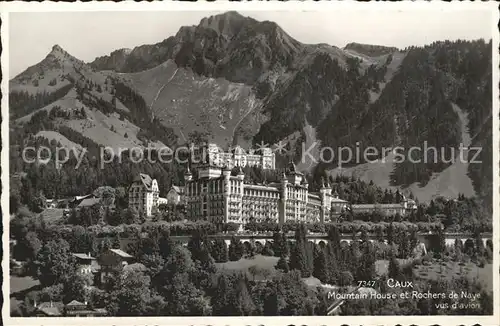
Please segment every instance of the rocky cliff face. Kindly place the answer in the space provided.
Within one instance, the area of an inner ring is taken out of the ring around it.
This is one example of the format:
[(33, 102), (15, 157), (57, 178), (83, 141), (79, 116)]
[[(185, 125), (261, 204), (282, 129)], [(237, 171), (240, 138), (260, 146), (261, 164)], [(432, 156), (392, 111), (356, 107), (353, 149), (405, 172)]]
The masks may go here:
[(109, 56), (105, 56), (99, 57), (94, 60), (91, 65), (93, 67), (98, 68), (98, 70), (109, 70), (122, 71), (125, 67), (127, 59), (130, 54), (132, 50), (130, 49), (120, 49), (112, 52)]

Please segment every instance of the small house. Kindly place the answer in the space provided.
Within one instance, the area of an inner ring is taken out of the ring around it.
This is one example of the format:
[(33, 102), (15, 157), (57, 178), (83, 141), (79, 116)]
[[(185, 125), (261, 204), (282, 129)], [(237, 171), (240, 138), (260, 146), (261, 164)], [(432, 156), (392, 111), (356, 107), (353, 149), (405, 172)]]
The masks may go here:
[(38, 305), (35, 301), (34, 305), (35, 311), (34, 309), (33, 315), (36, 317), (61, 317), (63, 314), (63, 310), (64, 306), (62, 302), (55, 302), (49, 301), (51, 302), (43, 302), (39, 304)]
[(98, 260), (98, 264), (100, 265), (100, 280), (101, 284), (105, 284), (107, 282), (107, 278), (111, 277), (115, 271), (119, 271), (125, 266), (132, 263), (134, 259), (134, 257), (125, 252), (120, 249), (109, 249), (101, 254)]
[(65, 316), (72, 317), (92, 317), (107, 316), (107, 310), (102, 308), (94, 309), (88, 306), (87, 302), (83, 303), (76, 300), (73, 300), (64, 307), (64, 312)]
[(96, 271), (97, 268), (96, 259), (90, 255), (90, 253), (86, 254), (82, 253), (72, 253), (72, 256), (75, 257), (78, 267), (80, 273), (83, 274), (89, 274)]

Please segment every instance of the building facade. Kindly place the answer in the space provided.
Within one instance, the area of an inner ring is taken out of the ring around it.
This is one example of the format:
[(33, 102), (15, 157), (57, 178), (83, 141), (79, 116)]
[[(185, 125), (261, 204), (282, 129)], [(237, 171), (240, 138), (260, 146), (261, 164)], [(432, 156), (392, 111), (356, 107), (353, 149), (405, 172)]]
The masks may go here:
[(256, 166), (265, 169), (275, 169), (275, 155), (271, 148), (262, 148), (258, 150), (253, 150), (245, 151), (242, 147), (237, 146), (230, 151), (226, 152), (220, 148), (217, 144), (211, 143), (203, 145), (199, 152), (195, 153), (196, 161), (220, 167), (227, 167), (231, 169), (235, 167)]
[(134, 181), (131, 185), (129, 189), (129, 208), (134, 208), (136, 211), (144, 213), (146, 216), (150, 217), (156, 210), (158, 205), (159, 191), (158, 184), (156, 179), (152, 179), (149, 175), (141, 173)]
[(369, 213), (378, 212), (385, 216), (389, 216), (398, 214), (402, 216), (409, 214), (417, 209), (417, 206), (414, 200), (403, 197), (402, 201), (400, 203), (388, 204), (352, 204), (350, 207), (352, 214), (361, 213)]
[(113, 278), (113, 273), (119, 270), (125, 266), (132, 263), (134, 259), (134, 257), (123, 251), (119, 249), (108, 249), (99, 256), (98, 261), (100, 267), (99, 274), (99, 278), (100, 284), (106, 284), (111, 276)]
[(188, 169), (185, 175), (184, 198), (187, 209), (188, 218), (194, 220), (205, 220), (217, 223), (226, 223), (231, 222), (243, 225), (252, 221), (259, 222), (269, 220), (282, 224), (288, 221), (307, 222), (320, 222), (329, 221), (332, 205), (340, 212), (347, 207), (347, 202), (335, 197), (330, 186), (324, 183), (318, 194), (309, 192), (307, 182), (302, 173), (297, 170), (294, 164), (290, 163), (289, 167), (283, 174), (280, 182), (265, 184), (248, 184), (244, 182), (244, 174), (240, 165), (236, 176), (232, 176), (229, 166), (221, 167), (211, 164), (207, 164), (199, 167), (197, 180), (193, 179), (193, 173)]
[(168, 193), (167, 194), (166, 200), (168, 204), (177, 205), (181, 204), (182, 202), (182, 197), (184, 188), (174, 185), (172, 185), (172, 186)]
[(78, 267), (78, 271), (82, 274), (90, 274), (96, 271), (96, 258), (92, 257), (89, 252), (88, 254), (82, 253), (72, 253), (72, 256), (75, 257), (76, 263)]
[(271, 221), (282, 224), (288, 221), (301, 222), (329, 222), (336, 219), (347, 210), (354, 214), (359, 213), (369, 213), (377, 211), (384, 215), (399, 215), (404, 216), (416, 209), (416, 203), (403, 197), (402, 203), (392, 204), (350, 204), (345, 200), (341, 199), (336, 191), (327, 183), (323, 182), (319, 192), (310, 192), (307, 181), (302, 173), (297, 170), (294, 164), (290, 163), (279, 181), (267, 184), (250, 184), (245, 181), (245, 176), (242, 170), (243, 164), (235, 164), (238, 168), (236, 175), (231, 175), (232, 169), (230, 165), (221, 166), (221, 164), (206, 163), (197, 166), (197, 175), (196, 179), (188, 167), (184, 177), (184, 186), (172, 186), (165, 199), (159, 198), (159, 194), (157, 181), (145, 174), (140, 174), (139, 178), (132, 184), (129, 190), (129, 206), (150, 216), (157, 211), (159, 204), (166, 202), (168, 204), (183, 205), (188, 220), (204, 220), (219, 224), (232, 222), (240, 225), (244, 225), (252, 221), (256, 222)]

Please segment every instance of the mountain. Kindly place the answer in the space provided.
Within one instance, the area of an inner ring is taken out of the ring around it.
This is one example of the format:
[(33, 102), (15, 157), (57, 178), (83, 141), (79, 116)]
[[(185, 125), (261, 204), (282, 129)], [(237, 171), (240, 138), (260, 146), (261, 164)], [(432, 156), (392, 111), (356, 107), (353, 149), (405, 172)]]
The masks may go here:
[(110, 70), (121, 71), (125, 65), (128, 58), (132, 50), (124, 48), (125, 49), (119, 49), (112, 52), (108, 56), (104, 56), (96, 58), (91, 64), (92, 67), (96, 67), (100, 70)]
[[(285, 142), (289, 154), (278, 156), (279, 163), (293, 158), (303, 170), (315, 178), (327, 174), (353, 174), (387, 187), (405, 188), (424, 202), (441, 195), (453, 197), (461, 193), (491, 201), (491, 106), (491, 42), (475, 41), (436, 42), (427, 46), (402, 48), (353, 43), (341, 48), (325, 44), (304, 44), (296, 40), (273, 21), (258, 21), (234, 11), (201, 19), (198, 25), (180, 27), (179, 32), (158, 43), (117, 50), (86, 64), (55, 45), (46, 58), (10, 81), (10, 114), (13, 121), (11, 140), (21, 147), (27, 136), (55, 139), (62, 143), (90, 144), (116, 147), (150, 145), (175, 147), (186, 142), (212, 140), (223, 146), (237, 143), (245, 147), (262, 142), (270, 144)], [(385, 162), (371, 163), (365, 157), (347, 162), (338, 170), (339, 157), (323, 147), (360, 149), (404, 147), (403, 154), (425, 159), (428, 154), (411, 152), (409, 148), (425, 144), (441, 149), (448, 156), (463, 143), (483, 147), (480, 157), (484, 164), (456, 164), (441, 161), (398, 162), (390, 155), (378, 153), (369, 158), (385, 158)], [(308, 159), (301, 161), (302, 143), (317, 157), (323, 153), (323, 163)]]
[(191, 68), (196, 74), (217, 78), (224, 78), (230, 81), (239, 83), (252, 84), (265, 72), (281, 65), (289, 66), (301, 49), (301, 44), (289, 36), (275, 23), (266, 21), (260, 22), (235, 12), (228, 12), (224, 14), (217, 15), (202, 19), (197, 26), (182, 26), (176, 34), (157, 44), (138, 46), (126, 54), (121, 52), (98, 58), (89, 65), (98, 70), (111, 70), (127, 73), (139, 72), (154, 68), (170, 59), (174, 61), (178, 66)]

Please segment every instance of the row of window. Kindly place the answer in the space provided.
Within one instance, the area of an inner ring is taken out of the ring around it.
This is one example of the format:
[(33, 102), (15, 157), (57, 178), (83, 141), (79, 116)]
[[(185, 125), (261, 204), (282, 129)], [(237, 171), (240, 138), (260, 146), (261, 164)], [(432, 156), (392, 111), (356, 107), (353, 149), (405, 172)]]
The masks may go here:
[(273, 191), (259, 190), (249, 189), (245, 189), (244, 194), (245, 196), (260, 197), (273, 198), (277, 199), (280, 197), (278, 192)]

